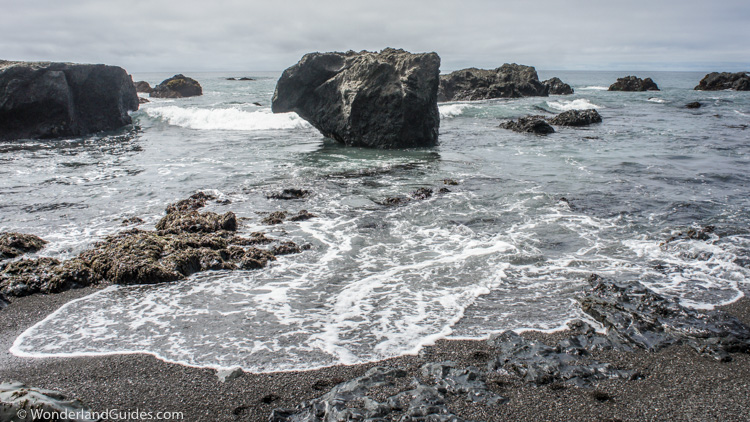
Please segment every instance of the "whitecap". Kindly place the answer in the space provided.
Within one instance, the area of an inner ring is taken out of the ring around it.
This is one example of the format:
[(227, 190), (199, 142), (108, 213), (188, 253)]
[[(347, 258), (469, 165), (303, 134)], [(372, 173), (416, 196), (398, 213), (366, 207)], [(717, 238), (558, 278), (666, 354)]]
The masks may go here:
[(282, 113), (274, 114), (268, 109), (264, 109), (250, 112), (233, 108), (223, 109), (205, 109), (193, 107), (186, 108), (175, 106), (165, 106), (167, 107), (149, 108), (144, 111), (152, 117), (161, 119), (171, 125), (200, 130), (228, 130), (247, 131), (292, 129), (311, 126), (295, 113)]
[(440, 118), (450, 118), (458, 116), (463, 114), (465, 109), (472, 107), (471, 105), (467, 104), (448, 104), (444, 105), (440, 105), (439, 108)]
[(650, 99), (649, 97), (647, 101), (651, 102), (660, 103), (664, 103), (667, 101), (661, 98), (655, 97), (651, 97)]
[(608, 90), (608, 87), (602, 86), (588, 86), (584, 87), (576, 88), (579, 90), (600, 90), (604, 91)]
[(574, 110), (597, 109), (602, 107), (589, 102), (587, 99), (578, 99), (574, 100), (546, 101), (548, 107), (562, 111)]

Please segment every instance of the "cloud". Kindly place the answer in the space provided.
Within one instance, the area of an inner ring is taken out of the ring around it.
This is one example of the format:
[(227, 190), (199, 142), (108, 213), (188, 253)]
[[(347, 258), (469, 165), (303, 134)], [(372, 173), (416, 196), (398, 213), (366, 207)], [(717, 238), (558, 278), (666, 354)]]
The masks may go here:
[(317, 2), (290, 0), (279, 2), (251, 2), (234, 0), (194, 1), (139, 0), (119, 3), (85, 0), (28, 0), (4, 6), (5, 21), (0, 30), (0, 49), (6, 59), (96, 62), (120, 65), (131, 71), (263, 70), (282, 70), (310, 51), (377, 50), (390, 46), (415, 51), (436, 51), (441, 55), (444, 71), (468, 66), (495, 67), (507, 61), (528, 64), (544, 69), (628, 69), (635, 65), (658, 68), (711, 70), (712, 64), (749, 69), (750, 51), (746, 29), (750, 20), (750, 2), (733, 0), (718, 2), (707, 8), (704, 2), (667, 0), (656, 2), (639, 0), (624, 2), (538, 0), (534, 2), (469, 0), (462, 1), (333, 1)]

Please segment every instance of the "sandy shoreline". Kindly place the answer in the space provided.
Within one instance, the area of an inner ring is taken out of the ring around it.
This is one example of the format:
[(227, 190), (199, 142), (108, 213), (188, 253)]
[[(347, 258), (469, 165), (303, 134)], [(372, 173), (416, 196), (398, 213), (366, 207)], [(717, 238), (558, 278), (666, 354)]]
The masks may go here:
[[(14, 299), (12, 304), (0, 312), (0, 381), (17, 380), (32, 386), (53, 389), (81, 399), (95, 411), (111, 409), (162, 412), (182, 412), (186, 421), (266, 421), (274, 408), (292, 408), (301, 402), (324, 394), (335, 384), (360, 375), (375, 365), (396, 366), (414, 375), (424, 362), (452, 360), (460, 364), (482, 366), (491, 350), (484, 341), (440, 341), (417, 356), (406, 356), (370, 364), (332, 367), (312, 371), (265, 374), (248, 374), (225, 383), (219, 381), (214, 370), (187, 367), (161, 361), (152, 356), (139, 354), (92, 357), (32, 359), (13, 356), (7, 351), (19, 334), (69, 301), (95, 292), (97, 288), (87, 288), (51, 295), (35, 295)], [(643, 375), (643, 380), (608, 380), (595, 382), (593, 388), (585, 389), (555, 383), (543, 386), (528, 384), (513, 376), (492, 375), (487, 383), (493, 391), (509, 399), (507, 403), (490, 407), (466, 402), (457, 398), (448, 404), (457, 416), (478, 421), (658, 421), (665, 420), (726, 421), (745, 421), (750, 413), (750, 354), (734, 354), (732, 362), (724, 363), (699, 355), (688, 346), (674, 346), (656, 353), (607, 351), (594, 353), (594, 358), (612, 363), (623, 369), (635, 369)], [(750, 299), (745, 298), (722, 309), (750, 325)], [(534, 332), (523, 335), (552, 344), (566, 333), (545, 334)]]

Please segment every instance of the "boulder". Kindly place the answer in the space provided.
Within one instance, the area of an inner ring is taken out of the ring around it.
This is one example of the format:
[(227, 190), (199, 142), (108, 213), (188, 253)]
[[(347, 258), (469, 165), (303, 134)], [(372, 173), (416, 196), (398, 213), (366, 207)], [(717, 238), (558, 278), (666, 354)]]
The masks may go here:
[(499, 127), (512, 130), (516, 132), (527, 133), (531, 133), (540, 135), (544, 135), (555, 132), (553, 128), (547, 123), (545, 119), (539, 116), (528, 116), (520, 118), (516, 121), (511, 120), (501, 124)]
[(543, 82), (544, 85), (548, 87), (548, 94), (553, 95), (569, 95), (574, 93), (573, 88), (569, 85), (565, 83), (557, 77), (554, 77)]
[(11, 232), (6, 232), (4, 233), (0, 233), (0, 261), (16, 257), (31, 252), (36, 252), (44, 247), (47, 242), (39, 237), (34, 235)]
[(608, 91), (659, 91), (659, 88), (651, 78), (641, 79), (635, 76), (629, 76), (622, 78), (618, 78), (616, 82), (609, 87)]
[[(95, 422), (87, 416), (92, 416), (94, 412), (78, 399), (69, 397), (57, 391), (29, 387), (19, 382), (8, 382), (0, 384), (0, 420), (19, 422), (44, 421), (89, 422)], [(58, 418), (57, 415), (67, 415), (66, 419)]]
[(277, 84), (272, 102), (273, 113), (295, 112), (315, 127), (325, 136), (350, 146), (378, 148), (434, 147), (438, 142), (439, 114), (436, 100), (439, 80), (440, 57), (435, 53), (414, 54), (401, 50), (388, 48), (380, 52), (311, 53), (304, 56), (298, 63), (284, 71)]
[(585, 126), (594, 123), (598, 123), (602, 122), (602, 116), (594, 109), (589, 109), (585, 110), (569, 110), (561, 113), (554, 117), (548, 120), (551, 125), (565, 126)]
[(750, 73), (746, 72), (740, 72), (734, 73), (724, 72), (720, 73), (716, 72), (712, 72), (705, 76), (693, 90), (722, 90), (731, 89), (739, 91), (746, 91), (750, 90)]
[(154, 87), (153, 90), (149, 95), (156, 98), (180, 98), (198, 96), (202, 95), (202, 88), (197, 81), (181, 74), (178, 74), (162, 82)]
[(507, 63), (496, 69), (491, 70), (471, 68), (455, 71), (449, 74), (440, 76), (440, 89), (438, 95), (438, 101), (453, 101), (482, 100), (496, 98), (514, 98), (530, 96), (548, 96), (549, 87), (540, 81), (534, 67)]
[(144, 81), (137, 81), (139, 82), (134, 82), (135, 87), (137, 92), (142, 93), (150, 93), (154, 90), (153, 89), (148, 82)]
[(133, 123), (128, 111), (137, 110), (139, 105), (138, 97), (131, 78), (124, 69), (116, 66), (44, 62), (22, 62), (0, 61), (0, 140), (51, 138), (70, 136), (79, 136), (106, 130), (112, 130)]

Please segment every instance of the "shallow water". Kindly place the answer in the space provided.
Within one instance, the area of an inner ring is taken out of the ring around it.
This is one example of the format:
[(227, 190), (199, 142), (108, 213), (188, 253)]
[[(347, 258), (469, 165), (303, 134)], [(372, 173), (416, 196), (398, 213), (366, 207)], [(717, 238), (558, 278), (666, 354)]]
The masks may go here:
[[(658, 291), (680, 297), (685, 305), (706, 308), (736, 300), (747, 290), (749, 234), (750, 93), (692, 91), (703, 74), (646, 72), (663, 90), (659, 92), (623, 93), (602, 91), (624, 72), (539, 72), (542, 79), (557, 75), (577, 90), (572, 96), (441, 104), (440, 146), (429, 150), (384, 151), (347, 148), (325, 139), (295, 114), (271, 115), (270, 100), (278, 73), (197, 74), (206, 95), (194, 99), (152, 100), (133, 115), (137, 129), (76, 139), (0, 143), (0, 230), (34, 233), (51, 242), (41, 255), (65, 258), (77, 254), (103, 236), (122, 230), (121, 220), (137, 215), (151, 227), (162, 216), (165, 205), (206, 189), (232, 202), (206, 208), (245, 217), (242, 232), (266, 230), (273, 236), (313, 245), (310, 251), (281, 258), (263, 271), (206, 272), (181, 282), (150, 286), (112, 287), (69, 304), (19, 337), (12, 352), (30, 357), (135, 352), (152, 353), (164, 359), (196, 366), (241, 366), (251, 371), (307, 369), (334, 364), (364, 362), (411, 352), (440, 337), (479, 338), (507, 329), (556, 329), (581, 314), (574, 298), (586, 289), (585, 277), (593, 272), (623, 281), (637, 279)], [(555, 113), (572, 108), (597, 108), (605, 122), (586, 128), (559, 128), (546, 138), (498, 129), (502, 119), (531, 114)], [(319, 218), (267, 228), (261, 224), (261, 212), (307, 209)], [(405, 196), (419, 187), (449, 188), (451, 192), (400, 206), (381, 206), (384, 197)], [(661, 245), (671, 234), (707, 224), (717, 227), (710, 241), (680, 240)], [(291, 187), (309, 189), (313, 195), (301, 201), (268, 200), (265, 194)], [(171, 75), (146, 74), (134, 76), (155, 84)], [(251, 76), (256, 81), (225, 81), (228, 76)], [(693, 111), (683, 106), (697, 100), (705, 105)], [(458, 186), (444, 186), (443, 179), (456, 179)]]

